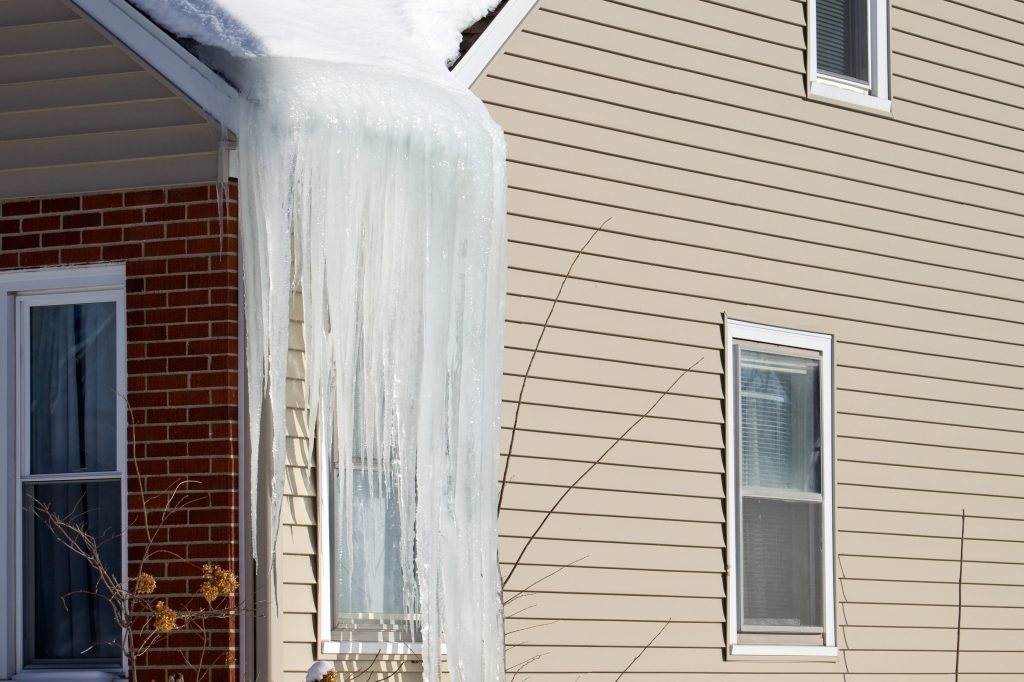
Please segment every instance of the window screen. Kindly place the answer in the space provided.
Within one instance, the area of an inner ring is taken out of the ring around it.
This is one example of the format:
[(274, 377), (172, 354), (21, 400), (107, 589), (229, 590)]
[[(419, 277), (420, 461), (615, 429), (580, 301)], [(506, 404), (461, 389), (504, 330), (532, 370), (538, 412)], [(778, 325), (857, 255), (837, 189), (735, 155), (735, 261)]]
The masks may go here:
[(736, 350), (739, 373), (739, 439), (740, 505), (741, 629), (752, 631), (817, 631), (822, 627), (822, 564), (821, 359), (810, 354), (791, 355), (766, 347), (738, 346)]
[(815, 5), (817, 70), (822, 73), (837, 76), (866, 84), (870, 83), (868, 0), (817, 0)]

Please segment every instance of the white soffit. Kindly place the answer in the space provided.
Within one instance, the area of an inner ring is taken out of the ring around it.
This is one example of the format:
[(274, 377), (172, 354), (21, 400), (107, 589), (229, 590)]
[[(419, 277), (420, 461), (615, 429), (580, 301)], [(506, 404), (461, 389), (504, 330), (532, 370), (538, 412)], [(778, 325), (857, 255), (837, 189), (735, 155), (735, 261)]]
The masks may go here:
[(537, 3), (539, 0), (510, 0), (506, 5), (452, 70), (453, 76), (462, 84), (469, 88), (475, 82)]
[(224, 80), (178, 43), (162, 29), (123, 0), (66, 0), (121, 43), (228, 130), (237, 132), (239, 93)]

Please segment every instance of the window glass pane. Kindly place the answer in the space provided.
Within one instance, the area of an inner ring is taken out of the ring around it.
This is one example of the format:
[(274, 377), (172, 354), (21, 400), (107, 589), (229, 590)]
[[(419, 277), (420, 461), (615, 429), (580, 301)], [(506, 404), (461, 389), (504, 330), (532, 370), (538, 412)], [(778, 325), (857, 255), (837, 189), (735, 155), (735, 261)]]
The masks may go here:
[(742, 582), (742, 625), (782, 629), (789, 627), (820, 627), (822, 623), (822, 533), (821, 504), (817, 502), (799, 502), (761, 498), (743, 497), (742, 504), (741, 578)]
[[(24, 587), (26, 644), (26, 663), (40, 665), (52, 665), (84, 659), (94, 664), (101, 661), (120, 666), (120, 653), (116, 643), (120, 635), (105, 591), (98, 591), (98, 573), (84, 559), (61, 544), (44, 521), (32, 513), (25, 513)], [(118, 481), (51, 483), (25, 486), (26, 507), (31, 508), (33, 499), (49, 507), (55, 514), (82, 526), (99, 544), (102, 562), (116, 576), (121, 576), (121, 487)]]
[(114, 302), (100, 302), (30, 307), (30, 454), (31, 474), (42, 474), (93, 471), (115, 471), (117, 467), (117, 366), (116, 307)]
[(741, 480), (743, 488), (751, 487), (821, 493), (820, 360), (815, 358), (790, 356), (740, 348), (739, 353), (740, 377), (739, 433)]
[(867, 84), (869, 80), (868, 0), (816, 0), (816, 23), (817, 69), (822, 72), (855, 80)]
[(401, 541), (399, 504), (393, 488), (385, 486), (374, 470), (354, 469), (352, 473), (351, 515), (347, 520), (334, 503), (335, 511), (332, 527), (332, 551), (334, 572), (333, 607), (337, 627), (343, 627), (342, 621), (348, 621), (369, 615), (402, 617), (405, 611), (403, 600), (403, 579), (401, 567)]

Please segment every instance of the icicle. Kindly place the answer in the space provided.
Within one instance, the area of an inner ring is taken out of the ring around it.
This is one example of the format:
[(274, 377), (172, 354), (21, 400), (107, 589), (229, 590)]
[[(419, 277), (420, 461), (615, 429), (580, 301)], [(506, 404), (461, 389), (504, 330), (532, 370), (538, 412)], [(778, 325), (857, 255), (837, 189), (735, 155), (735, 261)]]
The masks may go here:
[[(353, 473), (359, 470), (379, 496), (394, 495), (401, 519), (400, 558), (404, 608), (420, 614), (426, 682), (437, 681), (443, 641), (453, 682), (496, 682), (505, 678), (496, 520), (504, 286), (504, 149), (502, 136), (479, 101), (468, 93), (368, 66), (328, 64), (302, 60), (265, 59), (250, 70), (247, 108), (240, 137), (243, 247), (248, 331), (250, 434), (252, 444), (269, 441), (273, 472), (272, 523), (276, 533), (280, 520), (284, 457), (284, 397), (290, 298), (300, 288), (305, 320), (306, 380), (311, 432), (316, 434), (322, 465), (335, 462), (333, 531), (353, 536)], [(352, 575), (352, 556), (332, 556), (341, 576)]]

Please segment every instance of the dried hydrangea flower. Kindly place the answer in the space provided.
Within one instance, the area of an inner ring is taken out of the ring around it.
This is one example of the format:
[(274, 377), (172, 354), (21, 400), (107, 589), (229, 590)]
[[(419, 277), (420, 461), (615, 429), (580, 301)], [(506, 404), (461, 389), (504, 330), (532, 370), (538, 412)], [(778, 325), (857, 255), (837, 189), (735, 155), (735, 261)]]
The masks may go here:
[(136, 580), (136, 590), (137, 594), (152, 594), (156, 588), (156, 582), (153, 576), (145, 572), (141, 572)]
[(157, 631), (165, 633), (170, 632), (177, 629), (177, 613), (172, 609), (165, 605), (164, 601), (158, 601), (155, 606), (154, 611), (154, 626)]

